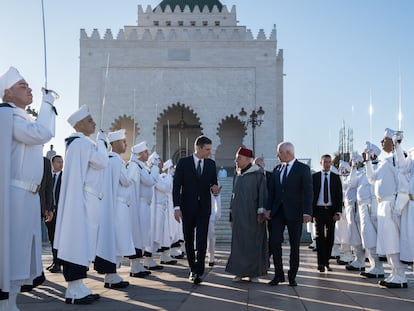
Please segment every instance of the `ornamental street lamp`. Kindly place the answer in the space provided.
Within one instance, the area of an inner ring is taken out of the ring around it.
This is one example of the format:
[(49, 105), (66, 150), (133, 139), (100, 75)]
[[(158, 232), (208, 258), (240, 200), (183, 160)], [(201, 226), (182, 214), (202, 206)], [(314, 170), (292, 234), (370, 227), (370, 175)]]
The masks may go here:
[(253, 109), (249, 117), (247, 119), (247, 114), (243, 107), (242, 107), (240, 112), (239, 113), (240, 118), (245, 127), (251, 126), (252, 130), (252, 145), (254, 156), (255, 154), (255, 131), (256, 127), (260, 127), (264, 120), (263, 121), (263, 116), (265, 113), (261, 105), (258, 110)]

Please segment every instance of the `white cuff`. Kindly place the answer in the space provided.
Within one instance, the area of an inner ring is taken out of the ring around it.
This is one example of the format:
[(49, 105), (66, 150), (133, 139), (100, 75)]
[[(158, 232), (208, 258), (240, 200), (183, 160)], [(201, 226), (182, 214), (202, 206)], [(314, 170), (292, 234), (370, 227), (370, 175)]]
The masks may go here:
[(257, 210), (257, 214), (264, 214), (266, 211), (266, 209), (262, 207), (258, 209)]
[(181, 210), (180, 207), (181, 206), (175, 206), (174, 209), (174, 211), (179, 210)]

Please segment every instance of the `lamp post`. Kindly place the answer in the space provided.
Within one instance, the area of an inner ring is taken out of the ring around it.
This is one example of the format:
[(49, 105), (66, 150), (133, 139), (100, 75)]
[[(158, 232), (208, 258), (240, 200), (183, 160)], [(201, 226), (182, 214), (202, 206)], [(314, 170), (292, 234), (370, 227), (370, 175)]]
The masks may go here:
[(255, 153), (255, 131), (256, 127), (260, 127), (264, 120), (263, 121), (263, 116), (265, 113), (261, 105), (258, 110), (254, 109), (252, 111), (249, 117), (247, 117), (247, 113), (242, 106), (240, 113), (239, 111), (239, 114), (240, 118), (245, 127), (251, 126), (252, 130), (252, 145), (254, 155)]

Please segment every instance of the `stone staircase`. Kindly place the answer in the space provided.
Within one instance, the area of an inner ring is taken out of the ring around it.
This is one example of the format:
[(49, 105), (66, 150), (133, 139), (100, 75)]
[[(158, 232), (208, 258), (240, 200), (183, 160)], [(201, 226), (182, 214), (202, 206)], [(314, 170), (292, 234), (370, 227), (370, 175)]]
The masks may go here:
[(230, 201), (232, 192), (232, 187), (233, 177), (226, 177), (224, 178), (219, 178), (218, 181), (222, 187), (221, 192), (221, 218), (216, 221), (216, 243), (231, 243), (231, 228), (229, 220)]

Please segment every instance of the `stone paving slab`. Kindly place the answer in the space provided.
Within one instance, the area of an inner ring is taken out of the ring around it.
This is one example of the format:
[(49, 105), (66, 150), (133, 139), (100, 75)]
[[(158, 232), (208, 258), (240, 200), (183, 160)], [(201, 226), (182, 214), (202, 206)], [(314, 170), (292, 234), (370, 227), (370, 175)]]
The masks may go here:
[[(380, 288), (375, 280), (361, 278), (357, 272), (347, 272), (343, 266), (332, 263), (333, 272), (319, 273), (316, 269), (316, 253), (308, 249), (306, 245), (301, 246), (301, 263), (297, 279), (298, 287), (290, 287), (284, 282), (273, 288), (266, 283), (273, 278), (273, 268), (267, 277), (261, 278), (259, 283), (242, 282), (236, 283), (232, 282), (233, 277), (224, 271), (229, 252), (230, 245), (218, 245), (216, 266), (208, 269), (202, 285), (194, 285), (187, 280), (188, 272), (186, 260), (180, 260), (176, 266), (164, 266), (164, 270), (153, 272), (148, 278), (142, 279), (129, 277), (129, 266), (122, 266), (119, 271), (121, 276), (132, 284), (127, 289), (121, 290), (106, 289), (103, 285), (103, 276), (91, 270), (85, 283), (93, 292), (101, 294), (101, 299), (93, 304), (85, 306), (68, 305), (64, 303), (65, 282), (62, 274), (52, 274), (45, 270), (47, 281), (30, 293), (25, 293), (18, 296), (18, 307), (23, 311), (29, 310), (34, 311), (105, 310), (123, 311), (132, 310), (211, 311), (229, 310), (233, 311), (286, 310), (322, 311), (327, 310), (392, 310), (397, 311), (414, 310), (414, 276), (412, 270), (408, 270), (408, 289), (388, 289)], [(46, 248), (43, 258), (45, 268), (50, 264), (51, 258)], [(284, 254), (285, 272), (287, 269), (289, 248), (284, 246)], [(386, 264), (386, 274), (391, 271)]]

